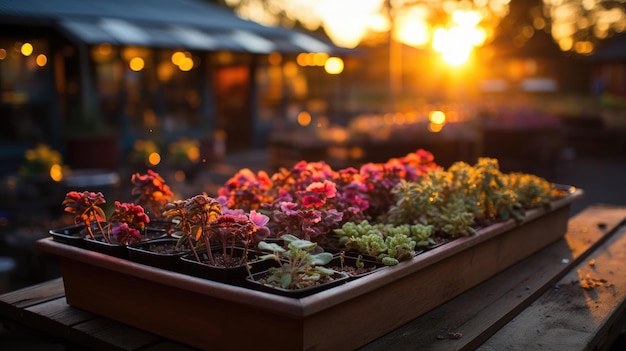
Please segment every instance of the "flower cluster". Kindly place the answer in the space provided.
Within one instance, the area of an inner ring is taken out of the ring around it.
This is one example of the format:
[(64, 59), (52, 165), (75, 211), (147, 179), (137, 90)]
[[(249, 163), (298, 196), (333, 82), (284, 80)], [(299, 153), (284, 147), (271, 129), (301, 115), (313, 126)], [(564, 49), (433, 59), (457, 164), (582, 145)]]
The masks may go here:
[(111, 243), (115, 242), (123, 245), (136, 243), (142, 240), (142, 234), (150, 220), (142, 206), (130, 203), (115, 202), (115, 208), (107, 222), (107, 217), (104, 211), (100, 206), (107, 202), (101, 192), (85, 192), (69, 191), (61, 205), (65, 206), (64, 211), (74, 215), (74, 222), (77, 224), (84, 224), (88, 236), (92, 239), (96, 238), (94, 231), (97, 228), (106, 242)]
[(272, 218), (276, 236), (281, 236), (285, 234), (291, 234), (297, 237), (307, 240), (323, 234), (327, 233), (339, 224), (343, 218), (343, 213), (339, 211), (335, 205), (337, 202), (337, 191), (335, 182), (325, 180), (322, 182), (311, 183), (306, 189), (300, 191), (296, 191), (292, 199), (284, 199), (283, 201), (275, 202), (272, 207)]
[(441, 169), (434, 161), (434, 156), (425, 150), (419, 149), (414, 153), (410, 153), (401, 158), (393, 158), (385, 163), (369, 163), (362, 166), (359, 173), (361, 180), (367, 188), (368, 199), (370, 203), (368, 214), (371, 219), (376, 219), (380, 216), (386, 214), (396, 201), (392, 191), (401, 181), (413, 182), (423, 177), (431, 170)]
[(143, 207), (139, 205), (130, 203), (122, 203), (118, 201), (115, 201), (115, 209), (109, 218), (109, 225), (114, 227), (113, 228), (110, 233), (117, 238), (117, 242), (123, 244), (132, 244), (141, 241), (141, 234), (146, 228), (146, 224), (150, 222), (148, 215), (144, 211)]
[(219, 189), (218, 194), (227, 207), (241, 209), (245, 211), (258, 210), (262, 204), (272, 201), (268, 197), (272, 182), (265, 171), (260, 171), (256, 174), (248, 168), (242, 168)]
[(440, 168), (433, 161), (433, 155), (421, 149), (402, 158), (392, 159), (385, 163), (367, 163), (358, 170), (351, 167), (336, 171), (323, 161), (315, 162), (300, 161), (290, 169), (282, 168), (269, 177), (263, 170), (256, 174), (248, 169), (243, 169), (236, 173), (219, 191), (220, 201), (231, 209), (258, 210), (271, 216), (270, 227), (272, 236), (279, 237), (285, 234), (291, 234), (302, 239), (311, 240), (328, 233), (347, 222), (360, 221), (364, 219), (374, 219), (385, 214), (395, 201), (391, 191), (401, 180), (417, 180), (431, 169)]
[[(166, 205), (163, 215), (167, 218), (178, 221), (178, 231), (174, 232), (174, 236), (180, 235), (180, 243), (186, 242), (194, 254), (197, 261), (201, 261), (197, 250), (203, 247), (207, 249), (207, 254), (210, 264), (215, 265), (211, 247), (212, 243), (219, 243), (224, 258), (228, 264), (245, 263), (247, 256), (247, 251), (249, 247), (265, 239), (269, 234), (269, 229), (266, 225), (270, 221), (268, 217), (254, 210), (247, 213), (240, 209), (232, 210), (222, 206), (217, 200), (205, 194), (200, 194), (184, 200), (177, 200)], [(240, 257), (234, 257), (234, 246), (244, 247), (244, 254)]]
[(135, 203), (151, 210), (150, 214), (155, 218), (160, 218), (164, 207), (170, 200), (174, 196), (170, 188), (159, 174), (149, 169), (146, 174), (136, 173), (131, 176), (131, 182), (133, 186), (131, 191), (131, 195), (136, 197)]

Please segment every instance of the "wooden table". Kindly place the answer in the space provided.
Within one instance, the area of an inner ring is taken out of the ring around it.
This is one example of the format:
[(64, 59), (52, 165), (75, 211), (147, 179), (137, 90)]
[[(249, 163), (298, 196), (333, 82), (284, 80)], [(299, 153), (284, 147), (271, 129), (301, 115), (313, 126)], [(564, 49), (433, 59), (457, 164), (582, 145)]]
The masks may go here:
[[(565, 237), (510, 268), (392, 332), (364, 346), (360, 350), (535, 350), (607, 350), (617, 342), (625, 342), (620, 333), (626, 326), (624, 311), (626, 293), (626, 207), (596, 205), (588, 208), (570, 219)], [(67, 305), (64, 293), (63, 282), (61, 278), (5, 294), (0, 296), (0, 321), (8, 325), (26, 329), (70, 346), (95, 349), (150, 350), (193, 349), (176, 342)]]

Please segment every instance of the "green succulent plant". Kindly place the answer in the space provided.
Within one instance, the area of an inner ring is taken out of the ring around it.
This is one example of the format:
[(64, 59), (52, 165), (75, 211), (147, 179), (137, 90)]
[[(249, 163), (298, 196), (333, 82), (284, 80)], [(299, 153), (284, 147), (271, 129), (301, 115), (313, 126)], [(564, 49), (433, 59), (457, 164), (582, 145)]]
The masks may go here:
[(269, 268), (269, 275), (261, 279), (262, 283), (281, 287), (287, 289), (300, 289), (315, 285), (333, 276), (336, 271), (322, 266), (332, 261), (333, 255), (327, 252), (313, 253), (317, 245), (316, 243), (298, 238), (293, 235), (288, 234), (280, 237), (286, 243), (286, 248), (275, 243), (270, 243), (262, 241), (257, 245), (260, 250), (272, 252), (259, 257), (264, 260), (275, 260), (280, 266)]

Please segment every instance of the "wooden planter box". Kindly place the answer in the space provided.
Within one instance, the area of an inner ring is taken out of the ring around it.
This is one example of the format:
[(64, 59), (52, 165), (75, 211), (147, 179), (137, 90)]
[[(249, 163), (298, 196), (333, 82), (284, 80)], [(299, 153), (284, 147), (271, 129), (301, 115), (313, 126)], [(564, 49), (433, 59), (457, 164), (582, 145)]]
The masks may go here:
[(521, 224), (511, 220), (500, 222), (478, 231), (477, 235), (459, 239), (419, 255), (413, 259), (307, 297), (297, 299), (229, 285), (155, 268), (45, 239), (36, 242), (38, 249), (59, 256), (68, 304), (203, 349), (219, 350), (272, 348), (278, 350), (341, 350), (354, 349), (384, 335), (487, 279), (560, 238), (566, 233), (570, 204), (582, 196), (582, 190), (573, 189), (571, 195), (552, 203), (550, 207), (530, 210)]

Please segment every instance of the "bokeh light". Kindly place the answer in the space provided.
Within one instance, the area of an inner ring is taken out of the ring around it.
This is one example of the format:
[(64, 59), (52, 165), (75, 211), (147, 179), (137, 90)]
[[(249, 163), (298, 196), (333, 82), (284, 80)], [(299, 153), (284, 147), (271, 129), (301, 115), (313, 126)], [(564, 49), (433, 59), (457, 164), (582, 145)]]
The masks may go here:
[(58, 164), (55, 164), (51, 166), (49, 174), (51, 179), (57, 182), (58, 182), (62, 181), (63, 177), (63, 175), (62, 166)]
[(161, 161), (161, 155), (157, 152), (153, 152), (148, 156), (148, 160), (149, 164), (154, 166), (158, 165)]
[(32, 54), (34, 49), (32, 44), (28, 43), (23, 43), (20, 49), (20, 51), (23, 55), (27, 57), (31, 55)]
[(303, 126), (307, 126), (311, 124), (312, 118), (309, 112), (305, 111), (301, 111), (298, 115), (297, 117), (297, 121), (299, 125)]
[(324, 64), (325, 71), (329, 74), (340, 74), (344, 69), (344, 64), (342, 59), (338, 57), (331, 57), (326, 60), (325, 66)]
[(130, 69), (137, 72), (143, 70), (143, 69), (145, 65), (144, 60), (140, 57), (135, 57), (130, 60), (129, 65)]
[(36, 64), (41, 67), (44, 67), (47, 63), (47, 56), (44, 54), (39, 54), (36, 58)]

